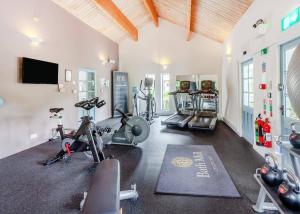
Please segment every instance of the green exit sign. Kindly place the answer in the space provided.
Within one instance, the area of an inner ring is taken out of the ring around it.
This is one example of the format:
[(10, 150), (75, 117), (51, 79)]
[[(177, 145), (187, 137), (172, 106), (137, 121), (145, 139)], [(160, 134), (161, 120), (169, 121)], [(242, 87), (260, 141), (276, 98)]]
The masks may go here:
[(268, 48), (265, 48), (261, 50), (261, 54), (263, 55), (267, 55), (268, 53)]
[(288, 29), (293, 26), (300, 21), (300, 7), (297, 8), (290, 12), (287, 16), (282, 19), (281, 28), (282, 26), (282, 31), (286, 31)]

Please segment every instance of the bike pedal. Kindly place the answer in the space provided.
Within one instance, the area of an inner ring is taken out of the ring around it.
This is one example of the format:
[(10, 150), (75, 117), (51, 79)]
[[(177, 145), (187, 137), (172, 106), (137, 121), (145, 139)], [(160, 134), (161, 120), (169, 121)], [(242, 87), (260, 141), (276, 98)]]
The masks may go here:
[(106, 159), (115, 159), (114, 155), (109, 155), (111, 156), (106, 157)]

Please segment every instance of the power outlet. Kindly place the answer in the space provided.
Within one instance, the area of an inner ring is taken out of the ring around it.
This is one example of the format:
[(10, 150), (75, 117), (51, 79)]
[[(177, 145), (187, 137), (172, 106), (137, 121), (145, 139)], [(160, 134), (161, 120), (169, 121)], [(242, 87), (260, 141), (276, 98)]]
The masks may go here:
[(30, 139), (32, 140), (37, 138), (38, 136), (38, 134), (37, 133), (34, 133), (30, 134)]

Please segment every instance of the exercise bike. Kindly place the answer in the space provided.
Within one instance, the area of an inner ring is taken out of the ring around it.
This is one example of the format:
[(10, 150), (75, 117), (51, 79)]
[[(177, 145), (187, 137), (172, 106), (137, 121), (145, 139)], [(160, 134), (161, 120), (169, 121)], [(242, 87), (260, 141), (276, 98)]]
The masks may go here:
[(116, 108), (115, 111), (119, 112), (121, 115), (121, 127), (117, 130), (116, 130), (112, 136), (112, 139), (111, 144), (127, 145), (131, 146), (135, 146), (139, 143), (140, 143), (144, 141), (148, 138), (150, 131), (150, 126), (148, 122), (143, 118), (138, 116), (130, 116), (121, 111), (120, 109)]
[(64, 109), (65, 108), (50, 108), (49, 110), (51, 114), (50, 117), (50, 119), (54, 119), (57, 120), (57, 127), (53, 129), (52, 130), (52, 136), (49, 140), (49, 141), (53, 141), (57, 139), (61, 139), (62, 140), (66, 134), (65, 132), (67, 131), (70, 134), (74, 133), (74, 129), (67, 128), (63, 127), (62, 119), (63, 117), (61, 113)]
[[(81, 124), (78, 130), (73, 134), (65, 135), (62, 124), (59, 124), (57, 129), (60, 134), (62, 142), (61, 143), (61, 149), (54, 158), (47, 160), (42, 163), (45, 165), (50, 165), (58, 161), (62, 160), (69, 160), (72, 153), (77, 152), (84, 152), (88, 156), (92, 156), (94, 161), (94, 162), (98, 163), (106, 158), (103, 152), (103, 142), (94, 123), (89, 115), (89, 111), (95, 107), (100, 108), (106, 104), (104, 100), (99, 101), (98, 97), (86, 101), (82, 101), (75, 104), (75, 107), (85, 109), (88, 113), (88, 115), (81, 118), (82, 119)], [(62, 110), (56, 109), (57, 113)]]

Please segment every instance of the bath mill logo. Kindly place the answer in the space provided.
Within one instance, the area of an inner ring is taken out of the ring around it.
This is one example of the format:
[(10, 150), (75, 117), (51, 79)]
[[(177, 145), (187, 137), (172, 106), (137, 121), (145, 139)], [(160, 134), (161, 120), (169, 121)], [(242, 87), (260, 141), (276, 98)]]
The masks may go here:
[(172, 159), (172, 164), (177, 167), (186, 168), (192, 166), (193, 162), (193, 160), (189, 158), (183, 157), (177, 157)]

